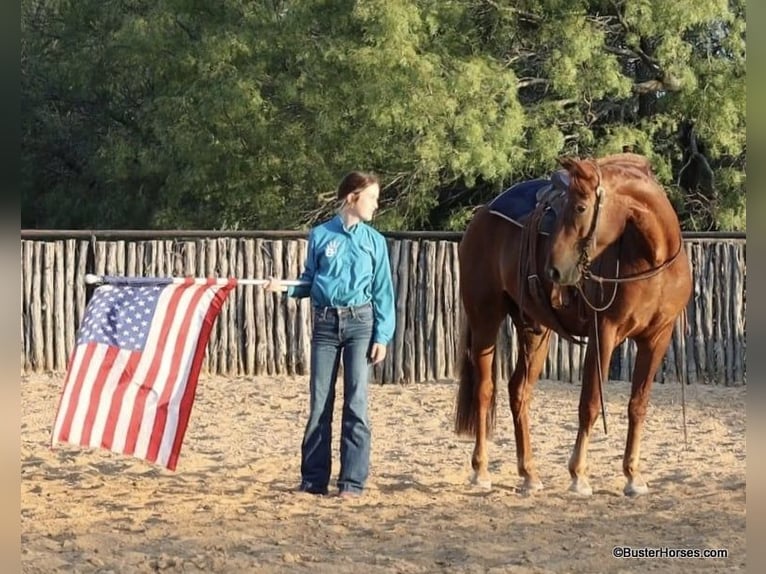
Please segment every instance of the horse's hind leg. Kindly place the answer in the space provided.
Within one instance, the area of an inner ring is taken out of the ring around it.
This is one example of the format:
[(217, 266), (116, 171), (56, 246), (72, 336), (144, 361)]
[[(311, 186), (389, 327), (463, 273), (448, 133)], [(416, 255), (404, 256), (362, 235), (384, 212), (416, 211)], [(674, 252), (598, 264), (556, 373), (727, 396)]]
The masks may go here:
[(579, 423), (578, 433), (573, 451), (568, 464), (570, 475), (572, 479), (570, 491), (587, 496), (593, 493), (587, 477), (587, 453), (591, 431), (598, 417), (602, 391), (600, 387), (599, 372), (599, 365), (604, 384), (606, 384), (608, 377), (610, 359), (615, 345), (616, 336), (615, 327), (602, 321), (596, 326), (597, 332), (591, 332), (586, 352), (583, 378), (578, 411)]
[(518, 474), (523, 478), (522, 492), (527, 493), (541, 489), (542, 485), (533, 462), (530, 433), (529, 414), (529, 403), (532, 397), (532, 392), (541, 372), (546, 358), (549, 345), (550, 329), (543, 329), (539, 333), (522, 327), (516, 309), (512, 314), (519, 338), (517, 361), (512, 375), (508, 383), (511, 410), (513, 415)]
[(480, 311), (481, 319), (472, 320), (471, 356), (473, 367), (473, 374), (476, 380), (474, 402), (477, 418), (474, 450), (472, 456), (472, 467), (474, 471), (472, 483), (483, 488), (491, 489), (491, 480), (488, 469), (488, 435), (494, 424), (495, 398), (495, 389), (493, 377), (493, 361), (498, 328), (500, 324), (506, 315), (505, 310), (500, 307), (487, 306)]
[(637, 348), (636, 360), (632, 377), (631, 396), (628, 407), (628, 432), (623, 462), (623, 470), (628, 482), (624, 489), (624, 494), (628, 496), (634, 496), (648, 493), (648, 487), (639, 472), (640, 440), (653, 381), (656, 372), (664, 356), (673, 333), (673, 323), (649, 338), (636, 340)]

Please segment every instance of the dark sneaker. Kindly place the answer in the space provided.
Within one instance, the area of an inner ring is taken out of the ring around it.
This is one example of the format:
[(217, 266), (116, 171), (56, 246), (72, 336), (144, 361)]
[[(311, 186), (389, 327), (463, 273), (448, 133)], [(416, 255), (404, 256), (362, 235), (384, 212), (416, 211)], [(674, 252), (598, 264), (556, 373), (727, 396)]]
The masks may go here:
[(327, 495), (328, 493), (327, 488), (323, 489), (304, 484), (301, 484), (296, 490), (296, 492), (309, 494), (316, 495)]

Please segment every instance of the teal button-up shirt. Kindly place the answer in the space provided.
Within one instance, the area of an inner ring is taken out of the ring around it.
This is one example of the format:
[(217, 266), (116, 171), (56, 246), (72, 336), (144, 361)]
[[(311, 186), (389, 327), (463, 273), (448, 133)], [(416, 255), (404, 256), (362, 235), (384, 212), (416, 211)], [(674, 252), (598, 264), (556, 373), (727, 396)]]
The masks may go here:
[(310, 285), (289, 287), (288, 294), (293, 297), (310, 297), (315, 306), (344, 307), (357, 306), (372, 302), (374, 315), (373, 342), (387, 345), (393, 337), (395, 326), (394, 296), (390, 264), (385, 238), (375, 229), (361, 222), (347, 229), (339, 215), (330, 220), (313, 228), (309, 234), (308, 249), (304, 270), (299, 279), (307, 281)]

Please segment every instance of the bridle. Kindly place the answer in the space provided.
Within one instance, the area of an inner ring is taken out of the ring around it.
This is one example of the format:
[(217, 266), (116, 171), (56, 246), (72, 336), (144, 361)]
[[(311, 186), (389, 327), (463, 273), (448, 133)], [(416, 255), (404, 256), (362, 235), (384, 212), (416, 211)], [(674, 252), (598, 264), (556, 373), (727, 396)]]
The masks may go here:
[(661, 272), (672, 264), (682, 251), (683, 240), (680, 236), (678, 247), (674, 255), (659, 265), (644, 271), (619, 277), (619, 255), (617, 261), (617, 277), (610, 278), (601, 276), (593, 273), (590, 268), (592, 262), (590, 254), (596, 243), (596, 232), (601, 214), (604, 198), (606, 191), (602, 184), (602, 174), (597, 162), (593, 161), (597, 173), (596, 202), (594, 208), (594, 212), (588, 232), (584, 238), (579, 242), (580, 251), (578, 259), (578, 266), (582, 279), (589, 280), (599, 283), (625, 283), (649, 278)]
[(602, 185), (602, 178), (601, 171), (597, 163), (593, 162), (596, 169), (597, 176), (596, 199), (593, 215), (588, 232), (584, 238), (579, 243), (580, 252), (578, 259), (578, 267), (583, 278), (587, 278), (591, 276), (590, 269), (591, 260), (590, 253), (595, 246), (596, 240), (596, 231), (601, 213), (601, 209), (605, 194), (605, 190)]
[[(602, 184), (602, 174), (597, 162), (592, 160), (597, 175), (596, 198), (593, 215), (588, 232), (584, 238), (579, 242), (578, 268), (581, 274), (581, 278), (576, 287), (586, 305), (593, 310), (594, 332), (597, 357), (601, 356), (598, 323), (598, 314), (608, 309), (615, 300), (619, 284), (646, 279), (658, 274), (671, 265), (679, 255), (683, 247), (683, 238), (679, 236), (679, 246), (673, 256), (656, 267), (640, 272), (620, 277), (620, 261), (622, 242), (622, 235), (620, 238), (615, 272), (617, 276), (612, 279), (594, 274), (590, 269), (591, 263), (591, 252), (595, 248), (596, 238), (596, 232), (601, 214), (606, 191)], [(596, 306), (587, 298), (583, 284), (587, 279), (602, 285), (607, 282), (613, 284), (612, 294), (608, 302), (601, 306)], [(607, 434), (607, 427), (604, 397), (604, 376), (601, 365), (601, 361), (598, 357), (596, 361), (599, 387), (599, 392), (604, 430)]]

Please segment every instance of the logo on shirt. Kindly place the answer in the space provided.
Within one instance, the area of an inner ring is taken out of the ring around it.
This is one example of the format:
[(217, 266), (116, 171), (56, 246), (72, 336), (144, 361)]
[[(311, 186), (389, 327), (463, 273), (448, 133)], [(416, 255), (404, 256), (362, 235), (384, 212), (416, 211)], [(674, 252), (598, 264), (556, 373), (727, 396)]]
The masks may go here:
[(339, 240), (332, 240), (325, 246), (325, 253), (326, 257), (330, 258), (334, 257), (337, 253), (339, 246)]

